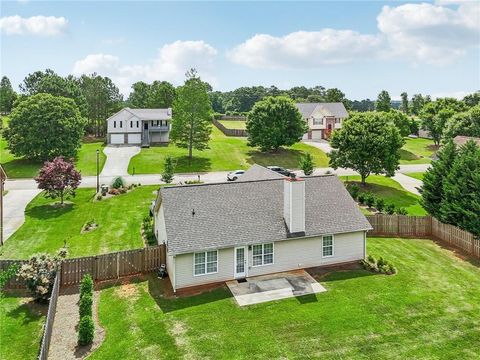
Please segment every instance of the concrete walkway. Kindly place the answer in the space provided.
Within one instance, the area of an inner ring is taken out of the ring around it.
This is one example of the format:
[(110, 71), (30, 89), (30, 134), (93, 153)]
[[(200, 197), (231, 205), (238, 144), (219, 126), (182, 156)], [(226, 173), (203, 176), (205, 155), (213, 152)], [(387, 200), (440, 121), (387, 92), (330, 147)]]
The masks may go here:
[(396, 173), (394, 177), (392, 177), (392, 179), (398, 182), (402, 187), (408, 191), (417, 195), (421, 195), (417, 188), (422, 188), (423, 182), (419, 180), (403, 174), (401, 173)]
[(40, 193), (40, 189), (27, 189), (23, 190), (10, 190), (4, 197), (4, 224), (4, 242), (24, 223), (25, 219), (25, 209), (27, 205), (34, 197)]
[(108, 146), (103, 149), (103, 151), (107, 157), (103, 168), (100, 175), (104, 177), (124, 176), (128, 175), (128, 166), (131, 158), (140, 152), (140, 147), (136, 146), (124, 146), (118, 147), (112, 146)]
[(317, 141), (311, 140), (302, 140), (302, 142), (311, 146), (315, 147), (328, 154), (333, 150), (328, 141), (324, 140), (315, 140)]

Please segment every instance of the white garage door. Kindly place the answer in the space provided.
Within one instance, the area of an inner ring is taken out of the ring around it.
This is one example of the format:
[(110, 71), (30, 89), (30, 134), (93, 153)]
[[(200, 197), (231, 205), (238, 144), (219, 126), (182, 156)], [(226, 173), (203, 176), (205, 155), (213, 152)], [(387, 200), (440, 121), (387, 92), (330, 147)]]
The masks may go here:
[(141, 134), (128, 134), (128, 144), (140, 144), (141, 142)]
[(312, 139), (321, 139), (322, 137), (322, 131), (320, 130), (315, 130), (317, 131), (312, 131)]
[(111, 134), (111, 144), (124, 144), (124, 134)]

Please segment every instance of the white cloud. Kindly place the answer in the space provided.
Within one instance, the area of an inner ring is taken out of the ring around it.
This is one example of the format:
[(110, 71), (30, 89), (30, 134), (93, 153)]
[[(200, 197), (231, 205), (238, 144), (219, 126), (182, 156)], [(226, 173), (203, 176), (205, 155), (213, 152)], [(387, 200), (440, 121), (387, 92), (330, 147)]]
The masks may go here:
[(53, 36), (61, 34), (65, 32), (69, 21), (65, 17), (44, 16), (40, 15), (27, 18), (23, 18), (18, 15), (10, 16), (0, 18), (0, 29), (3, 33), (8, 34), (22, 35), (27, 34), (46, 36)]
[(454, 98), (460, 100), (461, 100), (466, 96), (473, 93), (475, 91), (469, 91), (471, 92), (465, 91), (458, 91), (454, 92), (450, 92), (436, 93), (431, 95), (432, 99), (442, 98), (446, 98), (446, 97), (450, 98)]
[(227, 55), (231, 61), (254, 68), (312, 68), (326, 65), (357, 61), (363, 59), (389, 58), (406, 59), (412, 62), (439, 63), (448, 63), (462, 55), (470, 48), (480, 45), (480, 2), (455, 0), (441, 0), (435, 4), (426, 3), (401, 5), (396, 7), (384, 6), (377, 18), (378, 34), (363, 34), (350, 30), (322, 29), (318, 31), (298, 31), (279, 37), (266, 34), (258, 34), (233, 48)]
[(169, 81), (175, 84), (182, 84), (185, 77), (185, 73), (191, 68), (196, 68), (202, 78), (203, 79), (215, 85), (216, 81), (215, 77), (211, 75), (214, 60), (217, 54), (217, 50), (203, 41), (178, 41), (165, 45), (158, 50), (158, 54), (156, 58), (144, 64), (124, 65), (118, 57), (107, 54), (90, 54), (83, 59), (76, 62), (73, 67), (72, 73), (76, 75), (96, 73), (105, 76), (109, 76), (119, 87), (122, 93), (127, 94), (131, 91), (131, 85), (137, 81), (145, 81), (150, 82), (154, 80), (162, 80)]
[(428, 63), (449, 63), (465, 53), (471, 47), (478, 46), (480, 41), (480, 3), (474, 2), (467, 2), (449, 1), (449, 4), (460, 3), (456, 10), (449, 7), (424, 3), (420, 4), (407, 4), (396, 7), (384, 6), (377, 18), (379, 29), (389, 41), (392, 56), (399, 56), (416, 61)]
[(265, 34), (258, 34), (237, 46), (228, 53), (228, 57), (234, 62), (254, 68), (293, 68), (297, 67), (306, 68), (319, 67), (323, 65), (343, 63), (364, 58), (368, 58), (379, 51), (382, 41), (377, 35), (363, 35), (355, 31), (345, 30), (324, 29), (315, 32), (300, 31), (294, 32), (282, 37), (276, 37)]

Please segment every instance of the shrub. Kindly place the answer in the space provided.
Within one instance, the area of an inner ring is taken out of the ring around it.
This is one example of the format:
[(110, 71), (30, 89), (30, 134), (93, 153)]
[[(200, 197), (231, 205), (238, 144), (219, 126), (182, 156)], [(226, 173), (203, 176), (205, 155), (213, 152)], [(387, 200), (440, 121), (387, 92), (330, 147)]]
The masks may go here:
[(80, 319), (81, 319), (86, 316), (92, 316), (93, 299), (91, 294), (84, 294), (84, 295), (80, 297), (79, 306), (79, 311)]
[(347, 187), (347, 189), (352, 197), (353, 199), (357, 199), (357, 198), (359, 194), (359, 186), (355, 184), (349, 184)]
[(47, 301), (50, 296), (52, 290), (53, 284), (57, 270), (63, 258), (67, 257), (67, 252), (65, 248), (63, 248), (58, 251), (57, 255), (53, 257), (47, 254), (36, 255), (31, 257), (26, 263), (22, 264), (18, 273), (18, 276), (23, 279), (28, 290), (29, 290), (36, 301)]
[(382, 212), (384, 210), (385, 206), (385, 202), (383, 198), (377, 198), (375, 204), (376, 209), (380, 212)]
[(126, 188), (121, 188), (119, 189), (118, 190), (120, 194), (125, 194), (127, 192)]
[(99, 194), (96, 196), (96, 200), (101, 201), (102, 200), (102, 196), (103, 195)]
[(385, 210), (387, 214), (392, 215), (395, 213), (395, 205), (390, 203), (385, 206)]
[(80, 285), (80, 297), (82, 297), (84, 295), (90, 295), (90, 297), (93, 293), (93, 290), (94, 286), (92, 278), (89, 274), (85, 274), (83, 277), (83, 278)]
[(370, 192), (368, 193), (366, 193), (365, 198), (364, 200), (366, 205), (370, 208), (372, 208), (376, 201), (376, 199), (374, 195)]
[(144, 217), (143, 222), (143, 230), (145, 239), (147, 244), (150, 245), (156, 245), (157, 243), (154, 232), (153, 225), (153, 218), (148, 215)]
[(171, 156), (167, 156), (165, 157), (164, 166), (164, 170), (161, 175), (162, 181), (168, 184), (172, 182), (174, 177), (174, 173), (175, 165), (174, 160)]
[(95, 329), (94, 328), (94, 323), (92, 318), (93, 317), (88, 315), (81, 318), (79, 323), (78, 332), (78, 344), (82, 346), (85, 345), (91, 344), (93, 342)]
[(188, 185), (197, 184), (203, 184), (203, 181), (195, 180), (187, 180), (183, 183)]
[(112, 195), (119, 195), (120, 193), (119, 189), (115, 189), (114, 188), (110, 189), (108, 193)]
[(366, 204), (365, 203), (366, 198), (366, 194), (364, 193), (359, 193), (357, 197), (358, 202), (362, 205)]
[(408, 215), (408, 211), (404, 208), (403, 207), (399, 207), (395, 209), (396, 214), (401, 215)]
[(308, 176), (312, 174), (314, 169), (314, 165), (313, 158), (311, 154), (307, 152), (306, 154), (301, 157), (299, 164), (299, 166), (303, 171), (306, 176)]
[(390, 263), (381, 257), (377, 260), (371, 255), (368, 256), (368, 257), (360, 262), (363, 267), (367, 270), (376, 272), (389, 275), (397, 273), (397, 269)]
[(123, 178), (119, 176), (114, 179), (111, 185), (112, 188), (117, 189), (123, 188), (125, 185), (126, 184), (124, 179)]

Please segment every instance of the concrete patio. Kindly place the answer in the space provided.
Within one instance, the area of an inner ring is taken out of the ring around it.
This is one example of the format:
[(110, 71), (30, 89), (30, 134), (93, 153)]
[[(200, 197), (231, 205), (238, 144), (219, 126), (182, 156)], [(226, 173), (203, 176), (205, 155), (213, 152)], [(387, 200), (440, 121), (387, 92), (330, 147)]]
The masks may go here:
[(327, 290), (316, 281), (313, 277), (303, 270), (298, 270), (294, 271), (247, 278), (243, 283), (236, 280), (228, 281), (227, 285), (240, 306), (244, 306), (271, 301), (325, 292)]

